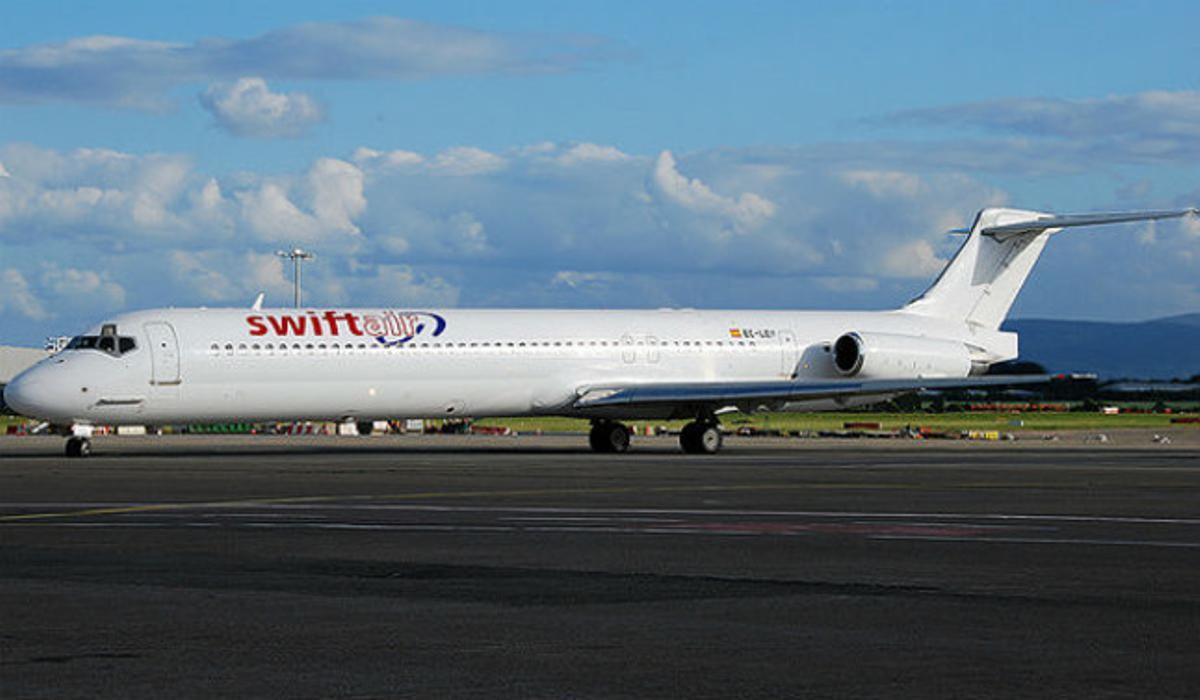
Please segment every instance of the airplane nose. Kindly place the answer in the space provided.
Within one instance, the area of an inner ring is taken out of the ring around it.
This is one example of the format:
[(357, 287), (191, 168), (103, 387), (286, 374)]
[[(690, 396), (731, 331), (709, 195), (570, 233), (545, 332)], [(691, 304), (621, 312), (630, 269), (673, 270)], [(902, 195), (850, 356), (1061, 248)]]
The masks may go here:
[(26, 373), (21, 373), (5, 386), (2, 397), (3, 404), (13, 411), (21, 415), (32, 416), (31, 410), (35, 407), (31, 399), (30, 383), (26, 377)]
[(49, 419), (63, 418), (74, 412), (75, 408), (67, 405), (72, 397), (68, 388), (52, 371), (48, 372), (45, 366), (37, 366), (20, 373), (4, 388), (3, 401), (13, 410), (19, 414), (30, 418)]

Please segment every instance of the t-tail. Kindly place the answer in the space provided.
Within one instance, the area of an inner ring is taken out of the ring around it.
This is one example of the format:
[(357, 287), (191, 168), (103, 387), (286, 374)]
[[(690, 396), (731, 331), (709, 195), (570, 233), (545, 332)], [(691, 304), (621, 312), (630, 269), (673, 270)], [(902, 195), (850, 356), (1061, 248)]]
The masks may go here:
[(979, 212), (962, 247), (927, 291), (904, 307), (904, 312), (964, 322), (981, 331), (997, 330), (1003, 321), (1051, 235), (1065, 228), (1172, 218), (1200, 214), (1197, 208), (1168, 210), (1065, 215), (1005, 208), (988, 208)]

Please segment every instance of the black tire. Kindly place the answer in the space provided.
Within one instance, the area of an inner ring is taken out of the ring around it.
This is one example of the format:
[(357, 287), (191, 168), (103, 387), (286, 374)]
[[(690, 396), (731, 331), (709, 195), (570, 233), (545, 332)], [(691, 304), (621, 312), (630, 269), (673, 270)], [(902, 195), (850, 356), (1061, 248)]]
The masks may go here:
[(589, 435), (589, 444), (596, 453), (623, 453), (629, 450), (630, 442), (630, 430), (622, 424), (615, 422), (602, 422), (594, 425)]
[(606, 453), (610, 451), (604, 437), (603, 424), (595, 424), (592, 428), (589, 434), (589, 445), (594, 452), (601, 453)]
[(709, 423), (694, 422), (685, 425), (680, 434), (680, 444), (683, 451), (688, 454), (715, 454), (720, 450), (723, 444), (723, 437), (717, 424)]
[(373, 433), (374, 423), (371, 421), (360, 421), (356, 423), (356, 430), (360, 436), (369, 436)]
[(90, 439), (79, 437), (73, 437), (68, 439), (65, 450), (66, 456), (72, 458), (88, 457), (91, 453), (91, 448)]
[(699, 453), (706, 454), (716, 454), (721, 448), (723, 444), (723, 436), (717, 424), (709, 424), (704, 426), (698, 431), (697, 440), (697, 445), (699, 449)]
[(698, 447), (696, 435), (698, 426), (698, 423), (688, 423), (682, 429), (679, 436), (680, 445), (684, 453), (691, 454), (696, 452)]

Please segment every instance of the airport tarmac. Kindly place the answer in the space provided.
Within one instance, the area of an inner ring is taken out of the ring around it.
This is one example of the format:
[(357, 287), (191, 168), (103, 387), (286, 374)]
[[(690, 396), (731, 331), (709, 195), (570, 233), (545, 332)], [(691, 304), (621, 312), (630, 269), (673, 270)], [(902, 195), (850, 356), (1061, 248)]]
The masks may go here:
[(580, 437), (163, 437), (98, 439), (90, 460), (63, 459), (60, 438), (0, 438), (0, 697), (443, 697), (610, 698), (616, 697), (1195, 698), (1200, 690), (1200, 447), (1182, 431), (1168, 446), (1134, 433), (1099, 444), (1072, 439), (985, 444), (950, 442), (732, 440), (717, 456), (682, 456), (672, 440), (640, 438), (627, 456), (591, 455)]

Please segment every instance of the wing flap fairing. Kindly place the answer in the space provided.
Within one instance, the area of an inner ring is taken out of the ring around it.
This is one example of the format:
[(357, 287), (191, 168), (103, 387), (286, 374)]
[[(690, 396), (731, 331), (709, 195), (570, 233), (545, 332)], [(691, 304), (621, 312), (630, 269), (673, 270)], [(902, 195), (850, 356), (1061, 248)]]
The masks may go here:
[(883, 396), (922, 390), (965, 389), (1046, 383), (1053, 378), (1047, 375), (959, 378), (880, 380), (834, 380), (822, 382), (791, 381), (673, 383), (638, 384), (620, 387), (610, 386), (583, 389), (573, 406), (579, 410), (620, 407), (641, 407), (677, 405), (722, 407), (781, 403), (858, 396)]

